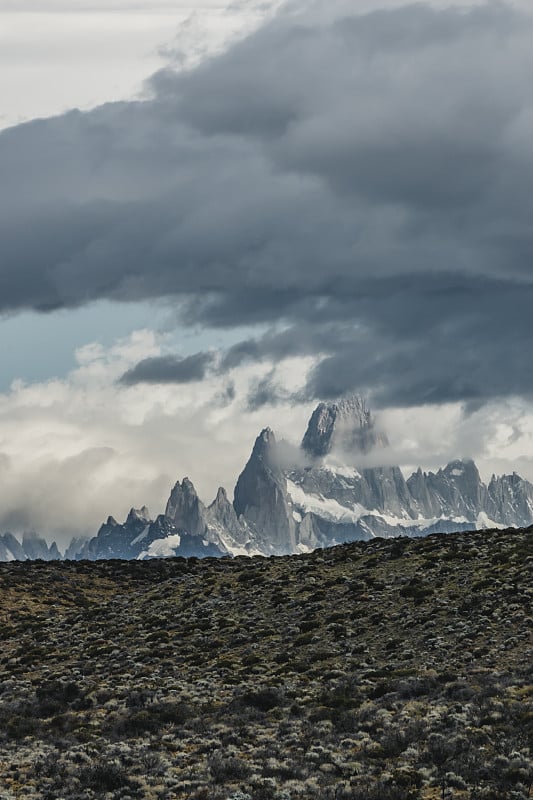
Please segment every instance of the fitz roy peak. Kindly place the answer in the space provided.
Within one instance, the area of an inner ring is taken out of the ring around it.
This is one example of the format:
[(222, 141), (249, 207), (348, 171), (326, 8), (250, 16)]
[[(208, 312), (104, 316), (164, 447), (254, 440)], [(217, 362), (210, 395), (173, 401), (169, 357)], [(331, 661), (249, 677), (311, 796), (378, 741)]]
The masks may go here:
[[(176, 483), (171, 492), (164, 513), (152, 519), (146, 507), (131, 510), (123, 524), (110, 517), (90, 541), (73, 540), (64, 557), (72, 559), (145, 559), (175, 556), (189, 557), (293, 554), (340, 543), (376, 537), (415, 536), (492, 527), (524, 527), (533, 523), (533, 485), (515, 473), (493, 478), (485, 486), (473, 460), (456, 460), (434, 473), (419, 469), (406, 479), (398, 466), (363, 467), (367, 454), (373, 450), (375, 462), (388, 445), (387, 437), (377, 427), (365, 402), (356, 396), (336, 403), (320, 403), (313, 413), (299, 448), (277, 440), (273, 431), (266, 427), (257, 437), (249, 459), (237, 481), (232, 503), (222, 486), (211, 505), (205, 506), (188, 477)], [(0, 538), (0, 560), (61, 557), (55, 546), (49, 547), (34, 535), (26, 535), (21, 544), (9, 533)]]
[(342, 400), (337, 403), (320, 403), (313, 413), (302, 441), (302, 449), (312, 457), (320, 457), (328, 455), (332, 450), (342, 451), (348, 455), (352, 453), (366, 453), (378, 446), (387, 446), (388, 442), (386, 435), (376, 431), (371, 413), (364, 399), (356, 396)]

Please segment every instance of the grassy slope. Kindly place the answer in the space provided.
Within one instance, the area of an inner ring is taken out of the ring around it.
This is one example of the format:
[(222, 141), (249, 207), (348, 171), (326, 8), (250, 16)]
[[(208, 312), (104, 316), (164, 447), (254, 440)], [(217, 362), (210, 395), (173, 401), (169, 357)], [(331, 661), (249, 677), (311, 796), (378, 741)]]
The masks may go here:
[(299, 798), (402, 800), (413, 798), (528, 798), (531, 768), (527, 755), (531, 666), (531, 531), (494, 531), (352, 544), (300, 557), (194, 561), (0, 564), (0, 800), (11, 798), (226, 798), (261, 800)]

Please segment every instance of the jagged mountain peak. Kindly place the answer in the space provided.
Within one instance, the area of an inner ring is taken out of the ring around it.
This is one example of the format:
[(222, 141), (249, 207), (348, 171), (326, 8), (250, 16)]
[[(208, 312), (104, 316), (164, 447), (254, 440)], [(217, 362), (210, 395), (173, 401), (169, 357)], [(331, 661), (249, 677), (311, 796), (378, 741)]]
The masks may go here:
[(180, 490), (188, 494), (195, 495), (197, 494), (195, 487), (192, 481), (187, 476), (182, 479), (181, 483), (178, 479), (174, 486), (174, 490)]
[(12, 533), (8, 532), (0, 536), (0, 561), (24, 560), (28, 557), (22, 545)]
[(341, 399), (334, 404), (337, 409), (339, 414), (358, 418), (362, 428), (371, 424), (371, 413), (366, 400), (364, 397), (357, 395), (353, 395)]
[[(341, 542), (380, 536), (417, 536), (483, 527), (526, 526), (533, 522), (533, 485), (517, 474), (494, 476), (486, 486), (472, 458), (455, 459), (436, 471), (425, 471), (420, 467), (406, 480), (398, 466), (374, 466), (358, 456), (387, 443), (386, 437), (377, 431), (366, 400), (356, 396), (333, 403), (320, 403), (313, 412), (301, 446), (307, 453), (282, 439), (278, 441), (271, 427), (264, 427), (255, 440), (250, 457), (236, 483), (233, 504), (222, 486), (208, 507), (200, 499), (193, 483), (187, 476), (174, 484), (164, 513), (152, 521), (147, 506), (131, 509), (123, 525), (110, 516), (91, 541), (72, 541), (65, 558), (152, 558), (176, 555), (189, 556), (296, 553)], [(34, 533), (26, 533), (21, 543), (9, 533), (0, 537), (0, 560), (62, 557), (54, 544), (49, 546)]]
[(296, 542), (295, 535), (296, 528), (287, 492), (286, 476), (278, 462), (275, 436), (271, 428), (265, 428), (256, 439), (252, 453), (236, 484), (234, 494), (234, 509), (238, 517), (242, 516), (255, 532), (257, 541), (265, 552), (281, 553), (294, 551)]
[(188, 477), (184, 477), (181, 483), (178, 481), (173, 488), (166, 506), (165, 514), (174, 524), (179, 529), (185, 530), (190, 534), (194, 536), (200, 536), (204, 535), (206, 528), (205, 516), (206, 510), (204, 505), (200, 500), (193, 484)]
[(317, 457), (326, 455), (331, 450), (331, 443), (336, 415), (334, 404), (320, 403), (313, 412), (309, 422), (301, 444), (302, 449), (311, 455)]
[(33, 542), (38, 541), (40, 537), (38, 535), (35, 531), (27, 531), (23, 532), (22, 537), (23, 542)]
[(226, 491), (224, 487), (219, 487), (215, 498), (213, 502), (209, 507), (209, 510), (219, 506), (224, 505), (229, 502), (228, 496)]
[(261, 432), (256, 439), (255, 442), (252, 453), (252, 457), (269, 457), (276, 446), (276, 438), (274, 432), (270, 427), (266, 427)]
[(524, 478), (523, 478), (514, 470), (511, 474), (497, 476), (493, 474), (490, 481), (490, 485), (496, 484), (504, 482), (509, 485), (517, 485), (524, 482)]
[(217, 494), (212, 503), (208, 506), (207, 511), (211, 519), (227, 519), (228, 515), (229, 514), (237, 520), (233, 505), (228, 498), (227, 493), (224, 487), (219, 487)]
[(321, 402), (314, 410), (301, 444), (302, 449), (313, 458), (322, 458), (337, 449), (349, 454), (362, 454), (367, 453), (375, 447), (388, 445), (388, 441), (385, 435), (376, 431), (372, 415), (365, 399), (356, 395), (333, 402)]
[(167, 505), (165, 515), (172, 518), (174, 513), (171, 509), (177, 505), (185, 504), (189, 506), (199, 501), (198, 495), (195, 487), (191, 480), (185, 476), (181, 482), (178, 480), (175, 484), (171, 492)]
[(480, 477), (478, 469), (475, 463), (472, 459), (468, 458), (466, 459), (455, 459), (448, 463), (443, 469), (439, 470), (440, 474), (456, 479), (461, 478), (473, 478), (480, 481)]
[(234, 548), (242, 550), (242, 544), (248, 541), (249, 535), (246, 526), (239, 521), (235, 511), (227, 496), (226, 490), (220, 486), (215, 499), (207, 508), (200, 499), (193, 484), (188, 478), (184, 478), (182, 482), (177, 481), (171, 493), (166, 507), (165, 518), (170, 521), (180, 533), (186, 532), (191, 537), (202, 542), (212, 549), (208, 552), (214, 553), (213, 547), (217, 552), (230, 553)]
[(147, 523), (151, 521), (150, 513), (146, 506), (143, 506), (139, 509), (131, 508), (129, 512), (126, 520), (126, 524), (130, 524), (134, 523), (141, 522)]
[[(44, 538), (40, 536), (34, 531), (25, 531), (22, 536), (22, 542), (20, 548), (14, 547), (17, 553), (16, 557), (19, 558), (22, 550), (23, 558), (34, 560), (38, 559), (47, 561), (60, 559), (61, 555), (55, 542), (49, 546)], [(5, 536), (3, 541), (6, 542)]]
[(456, 458), (449, 462), (444, 469), (444, 471), (452, 469), (457, 467), (460, 468), (468, 468), (475, 467), (475, 463), (473, 459), (469, 458)]

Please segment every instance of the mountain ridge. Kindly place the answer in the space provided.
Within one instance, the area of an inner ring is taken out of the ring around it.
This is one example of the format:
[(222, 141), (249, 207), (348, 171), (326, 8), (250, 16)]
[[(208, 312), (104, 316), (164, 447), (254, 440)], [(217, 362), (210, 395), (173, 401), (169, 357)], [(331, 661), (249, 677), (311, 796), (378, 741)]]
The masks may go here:
[[(374, 537), (416, 536), (486, 528), (525, 527), (533, 522), (533, 485), (516, 473), (492, 478), (487, 485), (482, 481), (476, 464), (470, 459), (456, 459), (434, 472), (417, 469), (406, 480), (399, 466), (353, 466), (371, 451), (378, 456), (389, 443), (385, 434), (378, 429), (366, 402), (357, 396), (334, 403), (320, 403), (313, 412), (298, 451), (277, 440), (273, 429), (265, 427), (255, 440), (251, 454), (236, 482), (233, 503), (222, 486), (211, 504), (205, 506), (188, 476), (174, 484), (163, 513), (152, 519), (147, 507), (132, 508), (123, 524), (109, 517), (91, 540), (73, 540), (67, 549), (64, 558), (97, 560), (113, 558), (142, 559), (184, 555), (191, 556), (286, 555)], [(62, 558), (55, 544), (50, 546), (36, 535), (26, 535), (20, 544), (10, 533), (0, 537), (0, 560), (53, 559)]]

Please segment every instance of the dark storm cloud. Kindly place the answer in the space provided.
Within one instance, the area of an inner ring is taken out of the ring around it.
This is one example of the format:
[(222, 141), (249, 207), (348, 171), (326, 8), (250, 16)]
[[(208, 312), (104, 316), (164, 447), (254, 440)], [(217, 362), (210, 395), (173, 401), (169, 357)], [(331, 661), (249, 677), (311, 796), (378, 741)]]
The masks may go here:
[(153, 77), (151, 101), (116, 104), (14, 128), (0, 134), (0, 309), (73, 307), (101, 297), (126, 301), (172, 296), (187, 323), (224, 327), (283, 323), (284, 329), (238, 344), (223, 357), (222, 368), (229, 369), (245, 361), (317, 353), (325, 357), (308, 378), (307, 396), (333, 396), (354, 388), (369, 391), (383, 404), (482, 399), (512, 393), (533, 394), (527, 355), (533, 340), (528, 318), (533, 289), (533, 100), (529, 82), (533, 69), (533, 19), (500, 2), (474, 8), (435, 10), (424, 3), (360, 15), (333, 1), (318, 21), (309, 3), (303, 12), (283, 14), (224, 54), (183, 75), (166, 70)]
[(149, 357), (141, 361), (125, 373), (120, 379), (120, 383), (129, 386), (141, 383), (187, 383), (202, 380), (213, 360), (212, 353), (199, 353), (181, 358), (174, 356)]
[(247, 406), (249, 411), (255, 411), (267, 405), (276, 405), (289, 399), (289, 393), (281, 386), (276, 382), (273, 371), (264, 377), (256, 381), (252, 386), (248, 394), (247, 401)]

